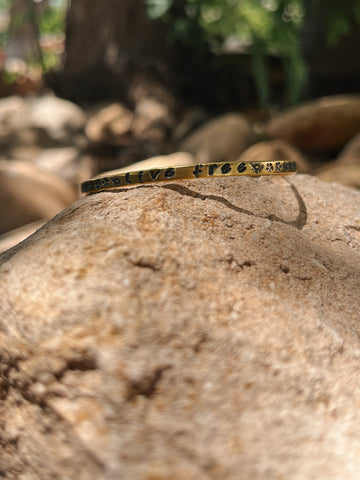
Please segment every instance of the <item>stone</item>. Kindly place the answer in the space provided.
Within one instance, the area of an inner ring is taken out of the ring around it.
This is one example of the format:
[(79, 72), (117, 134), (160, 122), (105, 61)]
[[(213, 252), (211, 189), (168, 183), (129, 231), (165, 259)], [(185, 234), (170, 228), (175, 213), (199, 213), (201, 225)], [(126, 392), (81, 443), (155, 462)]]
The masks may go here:
[(179, 120), (173, 128), (172, 133), (174, 140), (178, 143), (184, 139), (185, 137), (202, 124), (204, 124), (208, 119), (208, 115), (205, 110), (199, 107), (190, 107), (182, 114)]
[(86, 118), (84, 113), (80, 107), (69, 101), (50, 95), (46, 95), (41, 97), (27, 100), (29, 110), (27, 119), (28, 127), (38, 129), (46, 133), (49, 139), (62, 144), (73, 145), (75, 140), (76, 135), (81, 134), (84, 127)]
[(85, 114), (78, 106), (68, 101), (49, 95), (33, 98), (21, 98), (16, 96), (0, 100), (0, 139), (2, 144), (19, 146), (20, 145), (31, 145), (35, 144), (47, 147), (63, 144), (68, 145), (73, 144), (81, 133), (85, 123)]
[(43, 172), (31, 164), (25, 162), (15, 161), (6, 161), (2, 160), (0, 163), (0, 233), (1, 234), (35, 221), (50, 218), (70, 204), (77, 198), (77, 194), (74, 189), (65, 181), (53, 175)]
[(336, 162), (337, 165), (360, 165), (360, 133), (354, 136), (352, 140), (348, 142), (337, 157)]
[(175, 125), (174, 119), (169, 107), (166, 103), (160, 101), (154, 98), (149, 97), (145, 97), (139, 99), (136, 103), (134, 115), (134, 121), (132, 127), (132, 132), (135, 138), (141, 141), (146, 141), (150, 143), (155, 151), (158, 155), (167, 153), (174, 148), (170, 139), (172, 129)]
[(274, 140), (272, 141), (262, 141), (251, 146), (240, 155), (238, 161), (248, 162), (255, 161), (271, 161), (282, 160), (295, 161), (297, 165), (297, 169), (299, 173), (306, 173), (310, 171), (310, 166), (305, 156), (289, 143), (283, 140)]
[(316, 174), (321, 180), (329, 182), (335, 182), (343, 185), (349, 187), (360, 189), (360, 164), (345, 164), (343, 165), (336, 162), (332, 164), (328, 164), (321, 167), (317, 170)]
[(146, 479), (204, 480), (299, 479), (358, 479), (360, 464), (360, 425), (358, 368), (360, 355), (359, 325), (360, 235), (360, 192), (304, 175), (282, 177), (248, 177), (203, 179), (136, 187), (92, 195), (74, 203), (22, 243), (0, 255), (0, 296), (1, 414), (0, 470), (11, 480), (56, 478), (85, 480)]
[(31, 235), (42, 226), (47, 222), (44, 220), (40, 220), (23, 226), (0, 235), (0, 253), (1, 253), (11, 248), (19, 243)]
[(231, 113), (217, 117), (196, 129), (178, 144), (178, 150), (191, 153), (196, 159), (198, 163), (203, 163), (232, 161), (236, 161), (240, 154), (254, 142), (254, 135), (250, 125), (243, 115), (235, 113)]
[(328, 162), (318, 167), (316, 171), (316, 174), (321, 180), (329, 182), (335, 182), (350, 187), (360, 189), (360, 133), (346, 144), (337, 157), (333, 162)]
[(145, 97), (138, 100), (135, 110), (135, 121), (140, 132), (148, 128), (155, 123), (171, 124), (170, 120), (172, 116), (170, 112), (169, 107), (165, 104), (154, 98), (149, 97)]
[(56, 148), (42, 149), (40, 153), (33, 157), (32, 162), (38, 169), (56, 176), (65, 180), (72, 185), (76, 187), (82, 182), (89, 178), (93, 175), (93, 166), (89, 156), (83, 155), (79, 149), (75, 147), (62, 147)]
[(116, 145), (124, 143), (124, 136), (127, 143), (134, 117), (133, 113), (120, 103), (113, 103), (102, 107), (101, 107), (89, 116), (85, 129), (87, 138), (92, 142)]
[(324, 97), (289, 109), (279, 113), (272, 118), (265, 129), (265, 134), (271, 139), (280, 138), (286, 140), (294, 146), (303, 150), (318, 152), (326, 152), (338, 149), (345, 145), (350, 139), (360, 131), (360, 95), (337, 95), (339, 96)]

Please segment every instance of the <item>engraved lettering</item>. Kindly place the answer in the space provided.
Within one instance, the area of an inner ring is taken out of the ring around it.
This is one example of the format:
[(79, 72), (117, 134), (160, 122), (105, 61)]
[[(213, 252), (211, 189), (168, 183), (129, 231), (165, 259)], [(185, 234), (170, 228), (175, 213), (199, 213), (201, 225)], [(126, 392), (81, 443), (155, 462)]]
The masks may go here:
[(218, 165), (216, 164), (210, 164), (208, 167), (208, 172), (209, 176), (212, 176), (213, 175), (215, 170), (217, 169)]
[(138, 181), (139, 183), (143, 183), (143, 179), (144, 171), (139, 171), (138, 174)]
[(117, 186), (121, 185), (121, 177), (115, 176), (117, 177), (110, 177), (111, 181), (113, 184), (113, 185)]
[(130, 184), (132, 183), (131, 181), (130, 174), (129, 172), (125, 174), (125, 178), (126, 184)]
[(159, 169), (155, 170), (150, 170), (150, 175), (152, 180), (157, 180), (161, 172), (161, 170)]
[(252, 170), (255, 174), (260, 174), (264, 167), (264, 165), (260, 163), (251, 163), (250, 166)]
[(167, 168), (164, 173), (164, 177), (167, 179), (169, 179), (175, 176), (175, 169), (171, 167), (169, 168)]
[(231, 170), (231, 165), (228, 163), (224, 163), (226, 164), (223, 164), (221, 168), (221, 172), (222, 174), (226, 174), (230, 172)]
[(203, 170), (202, 171), (203, 165), (201, 164), (197, 164), (195, 167), (195, 168), (192, 173), (193, 173), (196, 178), (198, 178), (200, 174), (201, 174)]
[(241, 173), (245, 171), (246, 169), (246, 164), (243, 162), (239, 163), (239, 164), (237, 168), (238, 172)]
[(94, 189), (93, 184), (91, 181), (88, 181), (82, 184), (82, 193), (85, 193), (90, 191)]

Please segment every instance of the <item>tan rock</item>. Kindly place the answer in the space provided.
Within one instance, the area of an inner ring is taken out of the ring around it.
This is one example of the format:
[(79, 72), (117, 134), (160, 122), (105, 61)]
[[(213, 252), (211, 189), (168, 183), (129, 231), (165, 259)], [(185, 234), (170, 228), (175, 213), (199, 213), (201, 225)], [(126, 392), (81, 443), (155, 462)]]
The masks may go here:
[(139, 100), (136, 105), (135, 112), (135, 120), (136, 126), (139, 130), (139, 133), (144, 130), (148, 128), (155, 123), (160, 123), (166, 124), (170, 122), (171, 114), (167, 105), (154, 98), (145, 97)]
[(97, 143), (109, 143), (115, 145), (124, 143), (124, 136), (129, 134), (133, 120), (133, 113), (120, 103), (113, 103), (101, 108), (90, 116), (85, 128), (86, 135), (90, 141)]
[(344, 147), (337, 158), (336, 163), (338, 165), (360, 165), (360, 132)]
[(254, 140), (254, 135), (248, 122), (241, 114), (226, 114), (216, 118), (197, 129), (187, 137), (178, 145), (178, 149), (182, 151), (187, 151), (196, 157), (197, 162), (201, 163), (235, 161), (244, 150), (251, 145)]
[(0, 161), (0, 234), (35, 221), (50, 218), (70, 204), (76, 199), (77, 195), (73, 188), (66, 182), (53, 175), (44, 172), (38, 169), (29, 163), (17, 161)]
[(11, 248), (19, 243), (31, 235), (42, 226), (47, 222), (44, 220), (40, 220), (18, 228), (10, 231), (4, 234), (0, 235), (0, 253), (1, 253)]
[(341, 479), (358, 480), (360, 464), (359, 358), (360, 264), (360, 192), (301, 175), (289, 177), (227, 178), (195, 180), (99, 193), (76, 202), (23, 243), (0, 256), (0, 287), (1, 417), (0, 470), (6, 472), (8, 480), (54, 478), (87, 480), (142, 479), (209, 480)]
[[(184, 152), (177, 152), (172, 154), (153, 157), (131, 164), (121, 168), (106, 172), (106, 174), (113, 174), (113, 175), (131, 171), (136, 171), (154, 168), (154, 167), (161, 168), (165, 168), (169, 166), (178, 166), (195, 164), (196, 162), (193, 156), (188, 153)], [(104, 176), (104, 172), (97, 176), (100, 177)]]
[(81, 153), (78, 148), (72, 147), (63, 147), (61, 148), (57, 148), (43, 149), (40, 153), (33, 157), (32, 162), (35, 166), (44, 172), (47, 172), (65, 180), (72, 185), (77, 186), (82, 182), (93, 175), (93, 166), (89, 157)]
[(340, 96), (327, 97), (321, 98), (293, 108), (275, 115), (269, 123), (266, 129), (266, 134), (271, 138), (281, 138), (286, 140), (299, 148), (304, 150), (325, 152), (342, 147), (347, 142), (356, 134), (360, 131), (360, 95), (338, 95)]
[(174, 119), (172, 114), (168, 105), (154, 98), (149, 97), (145, 97), (138, 100), (134, 114), (134, 121), (132, 125), (132, 132), (135, 138), (141, 141), (146, 141), (150, 143), (157, 154), (165, 154), (173, 149), (170, 139), (170, 132), (174, 126)]
[(335, 182), (346, 186), (360, 189), (360, 164), (346, 164), (342, 165), (337, 162), (333, 164), (329, 164), (319, 168), (316, 174), (322, 180), (328, 182)]
[(74, 144), (77, 135), (81, 133), (85, 123), (85, 114), (78, 106), (68, 101), (49, 95), (45, 95), (41, 97), (29, 98), (12, 97), (0, 100), (0, 136), (2, 143), (14, 145), (18, 146), (22, 144), (28, 145), (37, 144), (47, 147), (56, 144)]
[(41, 132), (48, 136), (50, 140), (69, 145), (73, 145), (77, 134), (81, 133), (84, 127), (86, 118), (84, 113), (80, 107), (69, 101), (55, 97), (51, 95), (44, 95), (46, 96), (27, 100), (28, 114), (26, 121), (25, 127), (33, 128)]
[(284, 160), (295, 161), (297, 165), (297, 169), (299, 173), (304, 173), (309, 172), (310, 168), (309, 164), (305, 157), (295, 148), (287, 142), (282, 140), (274, 140), (272, 141), (262, 141), (251, 146), (241, 154), (238, 160), (243, 162), (260, 161), (267, 161)]

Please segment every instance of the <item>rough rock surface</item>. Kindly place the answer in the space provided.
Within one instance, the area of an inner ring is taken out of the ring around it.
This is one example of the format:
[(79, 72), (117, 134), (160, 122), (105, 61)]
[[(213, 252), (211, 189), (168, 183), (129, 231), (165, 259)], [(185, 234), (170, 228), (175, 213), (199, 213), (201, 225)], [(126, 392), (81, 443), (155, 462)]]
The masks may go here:
[(178, 150), (188, 152), (195, 156), (199, 163), (230, 161), (236, 161), (240, 154), (254, 142), (254, 134), (250, 125), (243, 115), (235, 113), (231, 113), (217, 117), (198, 128), (188, 135), (178, 146)]
[(325, 97), (306, 103), (282, 112), (272, 118), (269, 123), (266, 129), (266, 134), (271, 138), (281, 138), (286, 140), (299, 148), (304, 150), (325, 152), (342, 147), (348, 141), (356, 134), (360, 131), (360, 95), (338, 95), (340, 96)]
[(285, 177), (203, 179), (99, 193), (77, 201), (23, 243), (0, 255), (0, 353), (1, 357), (0, 472), (10, 480), (68, 479), (196, 480), (304, 480), (359, 480), (360, 460), (359, 360), (360, 262), (360, 192), (302, 175)]

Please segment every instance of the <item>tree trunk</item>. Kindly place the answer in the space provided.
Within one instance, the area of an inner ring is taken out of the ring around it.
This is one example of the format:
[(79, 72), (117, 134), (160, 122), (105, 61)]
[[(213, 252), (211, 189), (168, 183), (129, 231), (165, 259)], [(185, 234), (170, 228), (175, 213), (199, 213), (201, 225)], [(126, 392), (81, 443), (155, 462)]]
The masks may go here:
[(148, 19), (144, 0), (72, 0), (67, 15), (65, 56), (62, 70), (56, 75), (52, 74), (48, 76), (49, 83), (58, 95), (78, 102), (108, 99), (116, 99), (127, 102), (130, 107), (137, 103), (140, 97), (151, 96), (166, 102), (170, 108), (177, 109), (181, 103), (180, 99), (219, 111), (243, 105), (256, 97), (253, 80), (251, 76), (251, 59), (247, 56), (216, 56), (205, 48), (200, 52), (179, 44), (170, 43), (168, 26), (160, 20), (156, 21)]
[[(165, 46), (166, 42), (166, 30), (165, 25), (159, 22), (150, 21), (147, 17), (143, 0), (105, 0), (101, 1), (83, 0), (72, 0), (67, 14), (66, 35), (66, 51), (62, 70), (55, 82), (55, 88), (60, 95), (77, 101), (110, 98), (117, 98), (131, 102), (136, 94), (136, 84), (141, 83), (142, 76), (146, 76), (147, 81), (143, 84), (156, 85), (166, 85), (166, 66), (168, 57), (168, 53)], [(132, 80), (134, 84), (129, 85)]]

